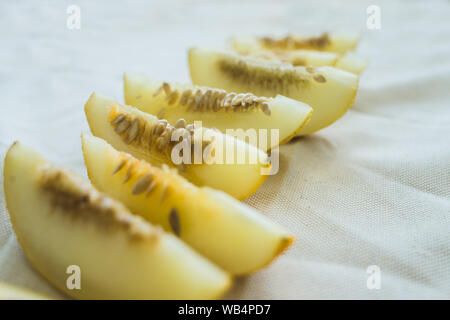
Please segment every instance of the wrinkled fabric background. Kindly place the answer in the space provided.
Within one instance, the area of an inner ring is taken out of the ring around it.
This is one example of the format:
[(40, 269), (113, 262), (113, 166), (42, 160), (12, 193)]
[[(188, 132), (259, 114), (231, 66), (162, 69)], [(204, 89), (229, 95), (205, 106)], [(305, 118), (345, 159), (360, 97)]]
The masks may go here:
[[(339, 299), (450, 298), (450, 3), (445, 1), (277, 1), (200, 1), (113, 1), (1, 1), (0, 6), (0, 154), (2, 159), (13, 140), (18, 140), (42, 152), (48, 159), (86, 176), (81, 150), (80, 133), (89, 131), (82, 107), (94, 89), (123, 101), (122, 74), (126, 71), (141, 71), (160, 79), (189, 82), (186, 53), (187, 48), (194, 45), (220, 45), (234, 33), (283, 35), (290, 31), (321, 32), (325, 30), (357, 31), (364, 34), (357, 53), (370, 59), (370, 65), (360, 80), (360, 87), (354, 107), (334, 125), (318, 133), (283, 146), (280, 150), (280, 173), (270, 178), (245, 202), (294, 232), (297, 239), (294, 245), (268, 268), (251, 276), (240, 278), (226, 298), (275, 299), (335, 298)], [(54, 297), (60, 296), (28, 263), (12, 231), (2, 191), (0, 201), (0, 280), (27, 287)], [(75, 3), (81, 7), (81, 30), (66, 29), (67, 7)], [(366, 9), (372, 3), (381, 7), (381, 30), (368, 30)], [(369, 290), (366, 285), (369, 265), (378, 265), (381, 270), (381, 290)]]

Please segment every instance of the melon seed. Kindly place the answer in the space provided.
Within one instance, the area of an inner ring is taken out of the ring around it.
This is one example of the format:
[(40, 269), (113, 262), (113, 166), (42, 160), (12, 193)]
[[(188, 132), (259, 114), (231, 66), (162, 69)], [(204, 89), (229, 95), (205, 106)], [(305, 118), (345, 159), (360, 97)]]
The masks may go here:
[(171, 91), (170, 85), (166, 82), (165, 81), (162, 85), (163, 88), (167, 96), (168, 95), (169, 95)]
[(169, 192), (168, 191), (168, 187), (169, 186), (165, 185), (163, 187), (162, 193), (161, 191), (160, 199), (159, 203), (162, 203), (163, 201), (166, 197)]
[(130, 165), (130, 166), (125, 177), (123, 182), (124, 184), (129, 181), (132, 175), (133, 165)]
[(186, 126), (186, 122), (183, 118), (179, 118), (181, 119), (178, 119), (174, 126), (176, 128), (185, 128)]
[(269, 103), (265, 102), (264, 101), (261, 105), (261, 109), (266, 115), (270, 116), (271, 113)]
[(145, 174), (145, 175), (138, 179), (135, 183), (132, 189), (132, 193), (133, 195), (137, 195), (143, 192), (147, 189), (151, 182), (153, 177), (152, 174)]
[(177, 101), (179, 96), (179, 92), (176, 90), (172, 91), (168, 96), (167, 94), (166, 100), (168, 101), (168, 105), (172, 105), (173, 104)]
[(113, 125), (115, 125), (122, 121), (125, 117), (125, 114), (119, 114), (119, 115), (115, 117), (115, 118), (112, 122)]
[(154, 189), (156, 186), (156, 181), (152, 181), (147, 189), (145, 196), (146, 197), (148, 197)]
[(327, 82), (326, 81), (326, 79), (323, 75), (317, 74), (319, 75), (315, 75), (313, 78), (316, 82), (323, 83)]
[(163, 108), (158, 112), (157, 117), (158, 119), (162, 119), (164, 117), (166, 109), (164, 108)]
[(169, 222), (172, 229), (175, 235), (180, 236), (181, 231), (179, 217), (178, 211), (174, 208), (172, 209), (171, 210), (169, 216)]
[(122, 169), (126, 163), (126, 160), (122, 160), (115, 168), (112, 173), (111, 175), (113, 175)]
[(185, 90), (182, 94), (180, 100), (180, 105), (184, 105), (183, 106), (187, 104), (189, 97), (191, 96), (192, 92), (191, 90)]

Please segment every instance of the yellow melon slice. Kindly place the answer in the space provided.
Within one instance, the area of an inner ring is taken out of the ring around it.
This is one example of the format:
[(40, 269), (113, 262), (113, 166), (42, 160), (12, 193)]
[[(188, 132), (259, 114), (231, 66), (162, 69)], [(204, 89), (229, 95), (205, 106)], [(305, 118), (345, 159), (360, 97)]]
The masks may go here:
[[(202, 121), (204, 127), (217, 128), (222, 132), (231, 134), (235, 132), (237, 137), (250, 143), (266, 151), (290, 140), (293, 136), (297, 135), (310, 119), (312, 110), (308, 105), (279, 95), (273, 98), (257, 97), (252, 94), (244, 94), (228, 93), (224, 90), (188, 85), (170, 83), (154, 80), (141, 74), (129, 74), (124, 76), (124, 91), (126, 104), (134, 106), (143, 111), (155, 115), (159, 115), (171, 123), (175, 123), (179, 119), (184, 119), (189, 125), (198, 120)], [(277, 139), (272, 139), (271, 130), (277, 130)], [(245, 134), (237, 134), (240, 128)], [(259, 139), (262, 134), (263, 138)]]
[(308, 124), (301, 130), (299, 135), (310, 134), (330, 125), (343, 115), (353, 104), (358, 86), (358, 77), (352, 73), (328, 66), (320, 67), (296, 67), (286, 64), (282, 65), (265, 60), (239, 55), (225, 51), (201, 48), (194, 48), (189, 51), (189, 64), (191, 77), (194, 84), (202, 86), (208, 86), (241, 93), (250, 92), (259, 96), (273, 97), (279, 94), (304, 102), (313, 108), (313, 115)]
[[(174, 127), (165, 120), (159, 120), (154, 116), (143, 112), (131, 106), (122, 105), (107, 97), (93, 93), (85, 106), (86, 115), (91, 129), (94, 135), (103, 138), (118, 150), (127, 152), (138, 158), (143, 159), (157, 166), (167, 165), (178, 169), (182, 175), (192, 182), (200, 186), (206, 185), (226, 192), (238, 199), (244, 199), (255, 191), (267, 177), (267, 173), (270, 169), (267, 154), (261, 150), (240, 140), (213, 130), (177, 122)], [(187, 135), (186, 139), (173, 141), (173, 136), (179, 134), (181, 138)], [(184, 143), (191, 140), (192, 144), (184, 145)], [(189, 156), (189, 148), (193, 149)], [(187, 146), (183, 151), (182, 146)], [(182, 158), (177, 156), (182, 154)]]

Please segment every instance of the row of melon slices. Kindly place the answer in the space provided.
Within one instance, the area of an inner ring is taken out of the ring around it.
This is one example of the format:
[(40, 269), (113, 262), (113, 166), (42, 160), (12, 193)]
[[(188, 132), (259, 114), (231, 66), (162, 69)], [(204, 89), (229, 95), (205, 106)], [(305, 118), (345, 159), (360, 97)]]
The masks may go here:
[[(17, 142), (9, 150), (5, 158), (4, 173), (4, 187), (7, 205), (17, 237), (29, 259), (40, 273), (57, 287), (73, 297), (92, 299), (205, 299), (218, 297), (228, 289), (231, 283), (231, 275), (248, 274), (266, 265), (293, 242), (291, 234), (250, 207), (241, 203), (225, 193), (208, 187), (199, 187), (189, 182), (168, 166), (156, 167), (127, 153), (118, 151), (102, 139), (82, 134), (82, 146), (89, 177), (95, 188), (73, 173), (50, 164), (37, 152)], [(70, 265), (78, 265), (83, 273), (81, 290), (68, 290), (66, 286), (66, 268)]]
[[(19, 241), (30, 260), (40, 273), (59, 289), (76, 298), (99, 299), (205, 299), (219, 297), (230, 287), (233, 275), (247, 274), (264, 267), (292, 243), (293, 235), (236, 199), (242, 199), (254, 192), (267, 176), (271, 166), (267, 152), (296, 135), (312, 133), (328, 125), (342, 115), (352, 104), (357, 88), (357, 76), (352, 73), (331, 66), (319, 67), (298, 67), (284, 61), (209, 49), (190, 49), (189, 64), (194, 85), (182, 85), (156, 81), (141, 75), (126, 75), (124, 81), (126, 106), (100, 94), (93, 94), (85, 106), (86, 116), (94, 136), (82, 135), (83, 152), (89, 177), (95, 188), (71, 172), (52, 165), (36, 152), (16, 142), (6, 154), (4, 169), (4, 187), (8, 210)], [(279, 139), (269, 139), (264, 146), (225, 133), (225, 129), (279, 129)], [(175, 135), (189, 138), (186, 148), (194, 154), (189, 156), (190, 161), (199, 152), (202, 161), (191, 163), (173, 161), (179, 144), (171, 138)], [(77, 264), (83, 272), (81, 290), (68, 290), (66, 267)], [(347, 46), (343, 39), (309, 41), (312, 46), (330, 42), (341, 50)], [(234, 149), (229, 163), (217, 163), (217, 154), (230, 154), (228, 146)], [(258, 161), (240, 163), (237, 154)], [(319, 52), (311, 55), (309, 64), (319, 60)], [(273, 56), (281, 54), (272, 49)], [(203, 127), (196, 124), (201, 119)]]
[(311, 134), (330, 125), (343, 115), (353, 104), (358, 86), (358, 76), (365, 68), (367, 64), (365, 60), (351, 52), (357, 45), (358, 37), (353, 35), (324, 34), (319, 37), (313, 38), (304, 38), (297, 36), (288, 36), (280, 39), (264, 37), (237, 37), (232, 39), (232, 50), (226, 50), (206, 48), (193, 48), (189, 50), (188, 59), (192, 84), (181, 84), (159, 81), (142, 74), (126, 74), (124, 79), (125, 103), (136, 107), (143, 111), (156, 115), (160, 115), (171, 123), (182, 117), (189, 123), (200, 119), (205, 127), (214, 127), (223, 132), (228, 129), (279, 129), (279, 140), (273, 142), (268, 138), (268, 144), (257, 144), (264, 152), (290, 140), (294, 136)]

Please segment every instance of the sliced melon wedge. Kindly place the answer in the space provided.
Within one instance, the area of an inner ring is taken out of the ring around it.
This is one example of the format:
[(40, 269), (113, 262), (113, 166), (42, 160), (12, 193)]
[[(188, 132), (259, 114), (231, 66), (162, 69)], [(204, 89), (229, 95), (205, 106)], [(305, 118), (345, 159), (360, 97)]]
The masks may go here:
[(137, 159), (128, 154), (116, 150), (102, 139), (88, 135), (82, 135), (83, 152), (89, 177), (94, 185), (100, 190), (121, 201), (135, 213), (175, 234), (203, 255), (225, 270), (238, 275), (250, 273), (266, 265), (291, 244), (294, 239), (291, 234), (256, 211), (220, 191), (205, 187), (200, 188), (190, 183), (173, 170), (154, 167), (142, 160)]
[[(244, 94), (228, 93), (224, 90), (188, 85), (175, 84), (154, 80), (141, 74), (125, 74), (124, 81), (125, 104), (134, 106), (143, 111), (155, 115), (159, 115), (173, 124), (180, 118), (191, 124), (200, 119), (205, 127), (218, 129), (223, 133), (227, 133), (227, 130), (250, 130), (255, 133), (253, 139), (249, 139), (248, 142), (266, 151), (286, 142), (299, 133), (309, 120), (311, 116), (312, 110), (308, 105), (279, 95), (274, 98), (257, 97), (252, 94)], [(278, 129), (277, 139), (271, 139), (271, 129)], [(243, 139), (250, 137), (251, 133), (237, 137)], [(264, 138), (258, 139), (262, 133)]]
[(317, 37), (307, 37), (299, 35), (288, 35), (284, 37), (277, 38), (268, 36), (264, 37), (244, 36), (235, 37), (231, 39), (231, 44), (234, 50), (241, 53), (246, 54), (261, 50), (294, 50), (305, 49), (321, 51), (326, 51), (340, 53), (344, 53), (355, 49), (359, 41), (359, 35), (347, 33), (330, 33), (332, 34), (325, 33)]
[[(93, 134), (106, 140), (118, 150), (127, 152), (138, 158), (143, 159), (157, 166), (167, 165), (178, 169), (182, 175), (192, 182), (200, 186), (206, 185), (226, 192), (238, 199), (244, 199), (255, 191), (267, 177), (267, 171), (271, 171), (266, 153), (256, 147), (214, 130), (176, 123), (177, 128), (167, 123), (167, 120), (159, 120), (154, 116), (127, 105), (122, 105), (107, 97), (93, 93), (85, 106), (86, 116)], [(194, 149), (191, 155), (198, 155), (197, 160), (190, 157), (174, 160), (175, 145), (181, 146), (177, 141), (171, 141), (172, 134), (175, 132), (183, 134), (191, 135)], [(202, 135), (214, 136), (214, 141), (210, 143), (204, 140), (200, 141)], [(192, 160), (190, 164), (185, 162)]]
[(288, 63), (294, 66), (310, 66), (314, 67), (327, 66), (332, 66), (342, 70), (351, 72), (355, 74), (360, 74), (367, 66), (367, 61), (361, 57), (351, 52), (348, 52), (343, 55), (331, 52), (325, 52), (310, 50), (262, 50), (247, 54), (252, 57), (275, 61), (279, 63)]
[(250, 92), (259, 96), (273, 97), (279, 94), (304, 102), (313, 108), (313, 115), (308, 124), (301, 130), (299, 135), (306, 135), (319, 130), (333, 123), (345, 113), (353, 104), (358, 86), (358, 78), (355, 74), (331, 67), (296, 67), (286, 64), (282, 65), (261, 59), (257, 59), (224, 51), (200, 48), (194, 48), (189, 51), (189, 64), (191, 77), (194, 84), (202, 86), (208, 86), (241, 93)]
[(45, 296), (27, 289), (19, 287), (5, 283), (0, 282), (0, 301), (3, 300), (49, 300), (49, 298)]
[[(99, 192), (84, 180), (70, 172), (51, 165), (36, 152), (16, 142), (7, 153), (4, 166), (4, 187), (7, 206), (15, 232), (24, 251), (34, 267), (47, 279), (60, 290), (75, 298), (88, 299), (208, 299), (220, 296), (231, 285), (229, 276), (194, 251), (177, 238), (158, 227), (154, 227), (140, 217), (133, 215), (120, 203)], [(67, 283), (71, 281), (70, 274), (66, 273), (69, 266), (79, 266), (80, 288), (68, 289)]]

